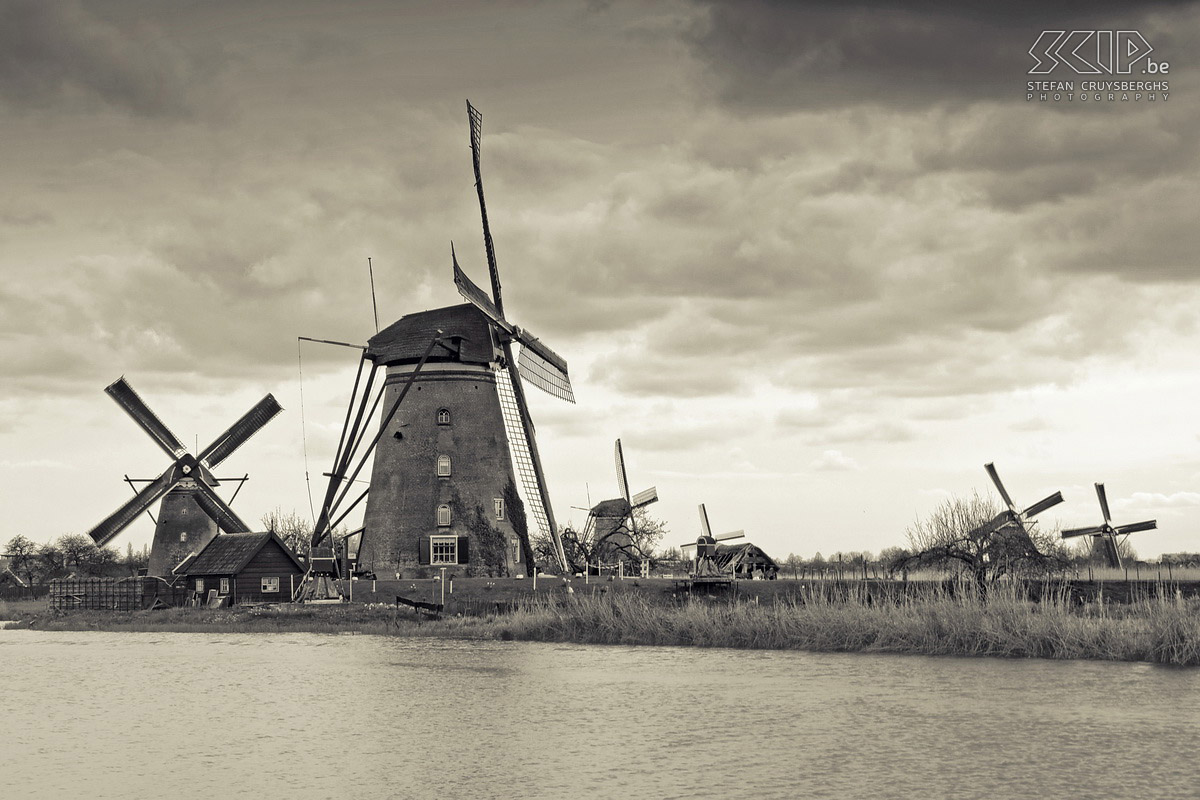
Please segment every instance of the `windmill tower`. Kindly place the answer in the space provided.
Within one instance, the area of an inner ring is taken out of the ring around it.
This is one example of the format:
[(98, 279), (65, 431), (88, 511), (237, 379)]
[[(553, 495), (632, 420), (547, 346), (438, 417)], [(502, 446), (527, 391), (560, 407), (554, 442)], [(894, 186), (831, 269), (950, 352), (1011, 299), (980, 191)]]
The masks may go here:
[(1105, 489), (1103, 483), (1096, 483), (1095, 487), (1104, 522), (1100, 525), (1074, 529), (1062, 530), (1061, 535), (1064, 540), (1070, 538), (1087, 535), (1098, 538), (1102, 542), (1108, 566), (1119, 569), (1123, 566), (1118, 545), (1117, 536), (1127, 537), (1131, 533), (1154, 529), (1157, 527), (1156, 520), (1143, 521), (1120, 526), (1113, 526)]
[(636, 511), (658, 501), (657, 487), (651, 487), (631, 496), (621, 441), (617, 439), (615, 445), (615, 461), (617, 481), (620, 497), (602, 501), (591, 508), (581, 539), (589, 544), (593, 557), (603, 561), (618, 560), (641, 560), (648, 557), (637, 544), (637, 530)]
[[(407, 315), (369, 340), (365, 357), (386, 368), (385, 401), (390, 407), (405, 383), (413, 384), (400, 412), (388, 422), (377, 446), (359, 556), (361, 567), (383, 574), (444, 565), (495, 566), (497, 540), (502, 540), (507, 567), (521, 573), (530, 571), (504, 500), (506, 484), (519, 481), (532, 522), (552, 541), (560, 567), (568, 566), (550, 504), (523, 385), (525, 381), (563, 400), (574, 403), (566, 362), (538, 339), (506, 319), (494, 249), (486, 211), (480, 165), (481, 116), (468, 101), (472, 155), (492, 291), (490, 297), (465, 275), (452, 248), (454, 279), (467, 304)], [(415, 375), (424, 343), (439, 335), (442, 343)], [(480, 541), (477, 508), (494, 532), (489, 543)], [(513, 356), (513, 343), (522, 345), (519, 363)]]
[(170, 457), (172, 462), (163, 473), (140, 490), (137, 494), (88, 533), (99, 547), (104, 546), (161, 498), (163, 502), (157, 520), (148, 569), (149, 575), (169, 575), (172, 569), (186, 554), (203, 546), (216, 535), (218, 529), (232, 533), (250, 530), (214, 489), (220, 483), (211, 471), (282, 410), (270, 393), (197, 455), (192, 455), (122, 377), (104, 389)]

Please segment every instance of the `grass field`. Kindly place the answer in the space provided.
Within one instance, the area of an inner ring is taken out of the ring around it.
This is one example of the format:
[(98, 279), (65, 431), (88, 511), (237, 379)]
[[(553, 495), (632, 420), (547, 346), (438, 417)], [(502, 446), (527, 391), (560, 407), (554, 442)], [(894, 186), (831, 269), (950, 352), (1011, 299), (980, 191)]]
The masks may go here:
[(18, 614), (20, 627), (54, 630), (277, 632), (290, 631), (642, 645), (667, 645), (850, 652), (910, 653), (1034, 658), (1136, 661), (1200, 667), (1200, 601), (1168, 593), (1127, 603), (1079, 602), (1066, 587), (1044, 592), (1034, 601), (1021, 585), (1011, 584), (993, 589), (985, 598), (971, 585), (922, 584), (901, 594), (873, 594), (868, 583), (843, 584), (837, 592), (810, 585), (805, 593), (793, 581), (755, 582), (743, 587), (738, 598), (672, 598), (666, 586), (629, 581), (619, 584), (579, 586), (569, 594), (561, 582), (540, 585), (538, 595), (504, 597), (512, 588), (496, 586), (479, 590), (509, 609), (497, 614), (457, 585), (462, 604), (459, 614), (451, 602), (440, 620), (386, 603), (236, 607), (232, 609), (180, 608), (149, 612), (80, 612), (52, 615), (44, 603)]

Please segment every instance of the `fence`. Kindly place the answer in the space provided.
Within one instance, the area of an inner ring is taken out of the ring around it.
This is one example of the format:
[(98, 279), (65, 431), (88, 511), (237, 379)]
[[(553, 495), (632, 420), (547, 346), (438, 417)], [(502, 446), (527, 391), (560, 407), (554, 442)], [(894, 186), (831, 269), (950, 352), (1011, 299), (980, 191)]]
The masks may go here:
[(19, 586), (9, 586), (0, 588), (0, 600), (5, 601), (12, 601), (35, 600), (45, 598), (49, 592), (49, 587), (45, 585), (36, 585), (27, 587)]
[(49, 605), (52, 610), (61, 611), (82, 609), (127, 611), (148, 608), (158, 605), (180, 605), (190, 594), (183, 586), (172, 586), (160, 579), (152, 577), (131, 578), (76, 578), (51, 580), (49, 587)]

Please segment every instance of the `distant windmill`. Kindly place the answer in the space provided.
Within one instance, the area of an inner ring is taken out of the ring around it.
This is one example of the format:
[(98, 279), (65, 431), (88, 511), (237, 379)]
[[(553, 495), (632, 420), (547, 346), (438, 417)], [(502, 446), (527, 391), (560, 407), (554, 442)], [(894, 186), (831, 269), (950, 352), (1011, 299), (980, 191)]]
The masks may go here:
[(643, 559), (647, 557), (638, 544), (636, 511), (658, 501), (657, 487), (651, 487), (632, 496), (630, 491), (621, 442), (618, 438), (615, 444), (615, 461), (617, 481), (620, 497), (599, 502), (589, 510), (588, 518), (581, 539), (589, 559), (607, 560), (624, 556), (629, 559)]
[(694, 580), (698, 578), (728, 578), (717, 565), (714, 559), (718, 542), (745, 537), (744, 530), (738, 530), (716, 536), (712, 534), (705, 506), (702, 502), (699, 506), (699, 513), (701, 525), (701, 535), (693, 542), (680, 545), (681, 549), (696, 547), (695, 565), (692, 576)]
[(1034, 516), (1062, 502), (1063, 498), (1061, 492), (1056, 492), (1023, 510), (1019, 511), (1001, 481), (993, 462), (985, 463), (985, 469), (1007, 507), (984, 526), (990, 531), (994, 532), (1010, 526), (1019, 530), (1024, 539), (1024, 543), (1033, 549), (1033, 543), (1029, 536), (1029, 527)]
[(157, 518), (148, 571), (152, 576), (169, 574), (180, 551), (196, 550), (216, 535), (216, 528), (232, 533), (249, 532), (249, 528), (213, 489), (220, 483), (211, 471), (282, 410), (270, 393), (197, 455), (193, 455), (160, 420), (122, 377), (104, 389), (172, 459), (171, 465), (156, 479), (150, 482), (133, 497), (89, 532), (97, 546), (104, 546), (158, 500), (163, 497), (163, 504)]
[(1127, 536), (1131, 533), (1154, 529), (1157, 527), (1155, 519), (1118, 526), (1112, 526), (1110, 511), (1103, 483), (1096, 483), (1095, 487), (1104, 521), (1101, 525), (1064, 530), (1060, 533), (1063, 539), (1089, 535), (1101, 539), (1109, 566), (1115, 568), (1121, 568), (1122, 564), (1116, 536)]

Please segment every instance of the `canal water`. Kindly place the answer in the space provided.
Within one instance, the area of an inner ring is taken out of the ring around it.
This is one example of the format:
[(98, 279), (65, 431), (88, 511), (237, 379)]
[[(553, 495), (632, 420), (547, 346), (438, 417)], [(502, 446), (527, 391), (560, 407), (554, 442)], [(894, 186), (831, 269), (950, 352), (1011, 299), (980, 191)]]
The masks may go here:
[(0, 792), (4, 797), (509, 798), (1196, 798), (1200, 794), (1200, 671), (1131, 664), (456, 641), (313, 634), (237, 635), (0, 631)]

